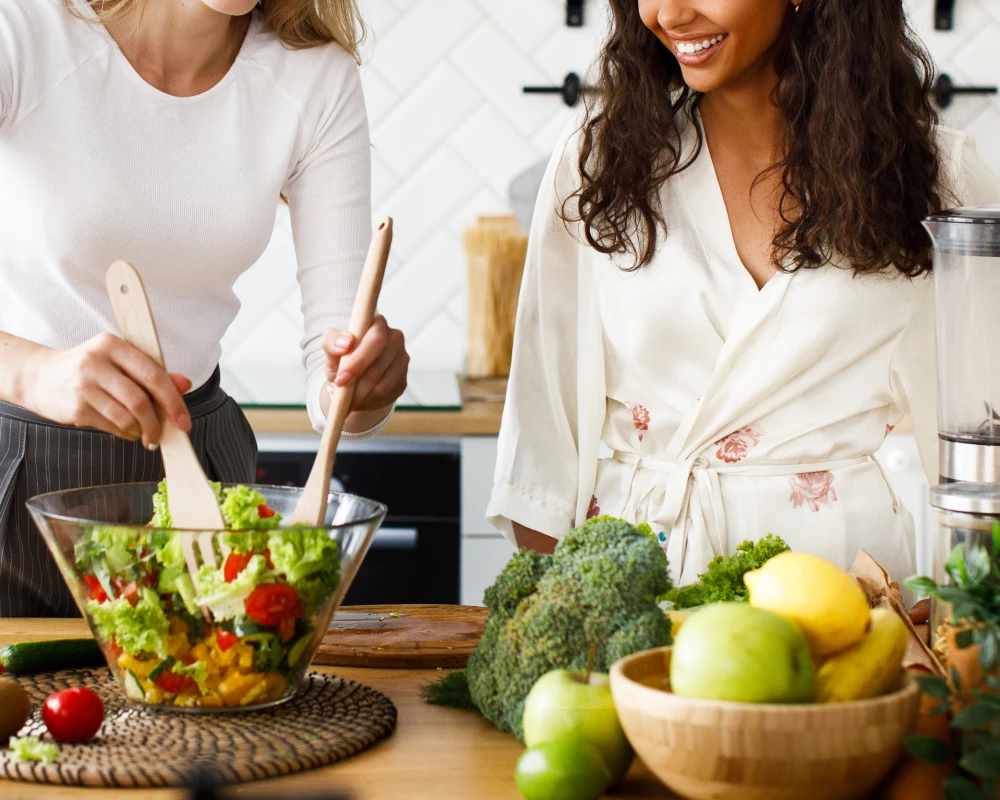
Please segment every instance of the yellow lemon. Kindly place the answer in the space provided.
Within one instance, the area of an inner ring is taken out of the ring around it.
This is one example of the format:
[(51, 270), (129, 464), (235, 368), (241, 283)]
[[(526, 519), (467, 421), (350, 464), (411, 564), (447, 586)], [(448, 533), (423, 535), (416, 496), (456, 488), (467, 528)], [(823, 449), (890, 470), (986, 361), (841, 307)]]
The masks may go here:
[(892, 609), (877, 609), (871, 612), (871, 627), (859, 643), (826, 659), (816, 672), (816, 699), (820, 702), (847, 702), (877, 697), (889, 691), (897, 682), (909, 639), (909, 630), (897, 614)]
[(870, 608), (865, 594), (852, 577), (831, 563), (819, 557), (799, 552), (784, 552), (770, 559), (759, 568), (744, 575), (751, 605), (774, 612), (796, 623), (804, 633), (814, 656), (823, 657), (848, 648), (862, 639), (870, 623)]

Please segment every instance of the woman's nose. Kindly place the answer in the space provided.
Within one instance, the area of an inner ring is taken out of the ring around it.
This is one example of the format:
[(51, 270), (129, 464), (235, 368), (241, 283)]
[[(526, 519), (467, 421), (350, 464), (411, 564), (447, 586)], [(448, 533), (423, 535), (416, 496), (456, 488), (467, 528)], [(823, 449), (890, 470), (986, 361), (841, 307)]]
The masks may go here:
[(675, 31), (694, 22), (699, 15), (697, 0), (650, 0), (657, 6), (656, 17), (658, 23), (665, 32)]

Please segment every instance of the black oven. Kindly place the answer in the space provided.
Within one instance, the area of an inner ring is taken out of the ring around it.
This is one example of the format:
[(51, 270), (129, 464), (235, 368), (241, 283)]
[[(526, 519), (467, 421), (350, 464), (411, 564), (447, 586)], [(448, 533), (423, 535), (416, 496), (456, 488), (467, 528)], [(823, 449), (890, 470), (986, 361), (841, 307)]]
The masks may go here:
[[(460, 587), (460, 452), (457, 440), (376, 439), (360, 442), (341, 442), (335, 462), (332, 488), (377, 500), (387, 506), (388, 513), (344, 601), (348, 605), (427, 603), (458, 604)], [(260, 435), (257, 483), (303, 487), (313, 463), (318, 438), (310, 435)]]

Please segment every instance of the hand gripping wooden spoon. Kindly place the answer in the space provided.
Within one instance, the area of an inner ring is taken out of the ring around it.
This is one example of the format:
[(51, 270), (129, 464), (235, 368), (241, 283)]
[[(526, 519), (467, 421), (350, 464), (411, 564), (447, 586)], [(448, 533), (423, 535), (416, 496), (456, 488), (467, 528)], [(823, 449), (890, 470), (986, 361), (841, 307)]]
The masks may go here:
[[(354, 393), (354, 382), (345, 387), (333, 387), (324, 430), (316, 457), (305, 486), (294, 511), (287, 520), (288, 524), (300, 523), (318, 526), (324, 526), (331, 479), (336, 450)], [(392, 238), (392, 219), (387, 217), (381, 221), (374, 232), (354, 303), (348, 330), (354, 337), (356, 343), (360, 342), (372, 323), (383, 279)]]
[[(226, 528), (216, 495), (208, 481), (187, 434), (182, 431), (157, 408), (162, 427), (160, 447), (167, 479), (169, 508), (175, 529), (204, 532), (198, 538), (203, 561), (211, 567), (218, 567), (212, 543), (213, 533)], [(163, 367), (164, 363), (161, 349), (145, 289), (137, 272), (132, 266), (122, 261), (117, 261), (109, 267), (106, 276), (107, 289), (123, 338)]]

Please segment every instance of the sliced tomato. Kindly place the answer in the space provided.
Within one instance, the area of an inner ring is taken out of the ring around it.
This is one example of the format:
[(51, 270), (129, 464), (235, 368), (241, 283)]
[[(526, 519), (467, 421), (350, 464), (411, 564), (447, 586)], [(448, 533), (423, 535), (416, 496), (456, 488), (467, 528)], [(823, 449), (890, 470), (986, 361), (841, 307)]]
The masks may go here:
[(227, 583), (235, 581), (238, 576), (246, 567), (254, 553), (239, 554), (234, 551), (228, 555), (224, 565), (224, 578)]
[(91, 575), (84, 575), (84, 579), (90, 589), (90, 599), (102, 603), (108, 599), (108, 595), (97, 578)]
[(109, 652), (116, 663), (123, 653), (123, 649), (118, 644), (116, 638), (112, 636), (109, 646)]
[(219, 648), (223, 653), (239, 642), (239, 637), (234, 633), (221, 629), (216, 632), (216, 641)]
[(279, 638), (282, 643), (286, 643), (290, 641), (294, 635), (295, 631), (295, 617), (284, 617), (278, 624)]
[(135, 607), (139, 601), (139, 587), (137, 581), (132, 581), (121, 588), (121, 596), (125, 597), (131, 606)]
[(266, 563), (268, 568), (274, 570), (274, 565), (271, 559), (271, 555), (269, 549), (266, 549), (260, 554), (264, 556)]
[(304, 612), (296, 591), (292, 586), (284, 584), (263, 584), (256, 587), (244, 601), (245, 609), (248, 615), (258, 623), (270, 626), (277, 625), (284, 619), (293, 619), (302, 616)]
[(198, 685), (192, 678), (176, 674), (171, 670), (165, 670), (157, 676), (154, 682), (158, 687), (167, 692), (179, 694)]
[(265, 504), (262, 504), (257, 506), (258, 513), (260, 518), (263, 519), (271, 518), (275, 516), (275, 512), (271, 509)]

